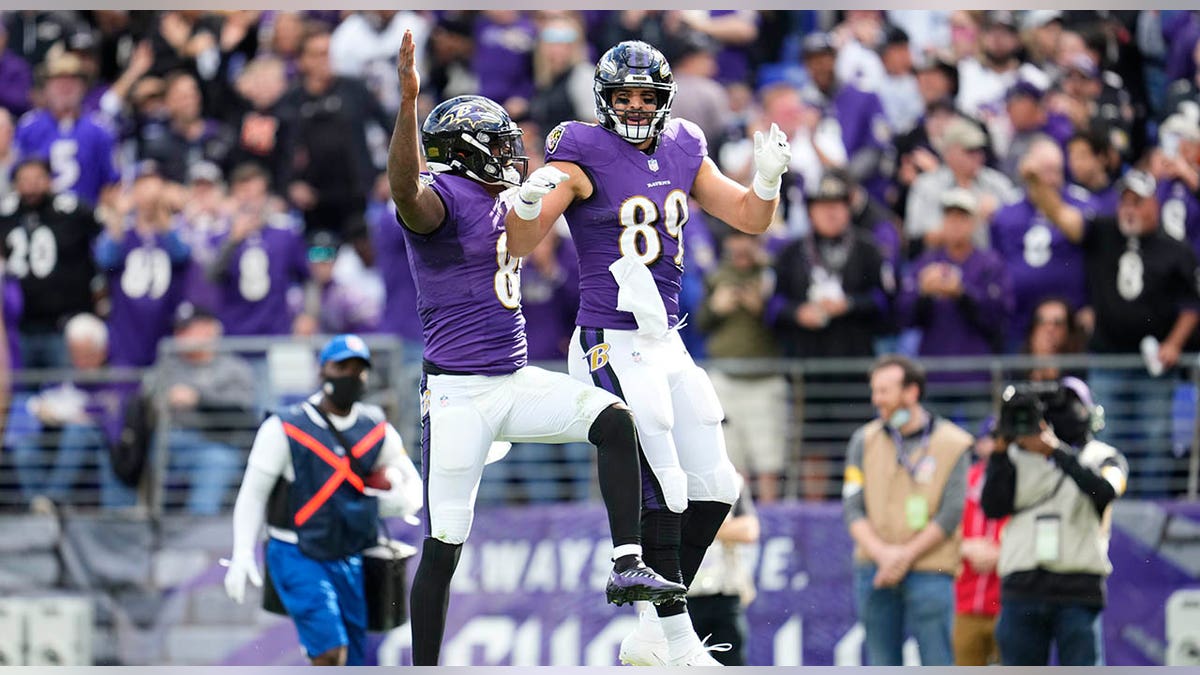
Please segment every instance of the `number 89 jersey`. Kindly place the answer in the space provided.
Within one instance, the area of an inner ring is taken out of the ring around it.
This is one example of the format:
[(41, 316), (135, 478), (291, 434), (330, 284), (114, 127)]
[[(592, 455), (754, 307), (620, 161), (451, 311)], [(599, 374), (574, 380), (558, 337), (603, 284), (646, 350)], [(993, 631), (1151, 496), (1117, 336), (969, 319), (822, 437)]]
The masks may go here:
[(632, 255), (649, 267), (664, 303), (670, 327), (678, 323), (680, 290), (684, 260), (683, 228), (689, 217), (688, 195), (708, 148), (702, 131), (691, 122), (674, 118), (668, 122), (651, 154), (647, 154), (608, 130), (595, 125), (570, 121), (552, 130), (546, 141), (546, 160), (576, 163), (590, 178), (594, 188), (591, 198), (575, 201), (565, 213), (580, 259), (580, 307), (576, 324), (589, 327), (632, 330), (638, 327), (632, 313), (617, 311), (618, 286), (608, 267), (624, 255)]

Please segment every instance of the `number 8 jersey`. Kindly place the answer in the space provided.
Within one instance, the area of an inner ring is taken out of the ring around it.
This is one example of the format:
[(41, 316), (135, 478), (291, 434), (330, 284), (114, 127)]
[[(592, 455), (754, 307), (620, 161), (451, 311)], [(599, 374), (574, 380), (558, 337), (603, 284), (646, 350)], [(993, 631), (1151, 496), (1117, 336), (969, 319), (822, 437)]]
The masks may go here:
[(477, 182), (450, 173), (422, 174), (420, 179), (440, 197), (445, 209), (445, 220), (430, 234), (417, 234), (405, 227), (408, 259), (417, 289), (417, 305), (421, 320), (425, 345), (424, 359), (444, 371), (480, 375), (509, 375), (527, 364), (527, 351), (524, 317), (520, 310), (520, 260), (507, 254), (504, 217), (508, 210), (505, 200), (513, 191), (495, 197)]
[(669, 327), (679, 320), (679, 302), (684, 256), (683, 228), (688, 219), (688, 195), (708, 148), (702, 132), (694, 123), (672, 118), (666, 125), (649, 155), (615, 134), (596, 125), (570, 121), (555, 128), (546, 140), (546, 161), (574, 162), (588, 175), (594, 188), (590, 199), (575, 201), (564, 213), (580, 256), (580, 307), (576, 321), (579, 326), (630, 330), (639, 328), (632, 313), (617, 310), (618, 283), (608, 269), (617, 259), (630, 254), (649, 267), (666, 309)]

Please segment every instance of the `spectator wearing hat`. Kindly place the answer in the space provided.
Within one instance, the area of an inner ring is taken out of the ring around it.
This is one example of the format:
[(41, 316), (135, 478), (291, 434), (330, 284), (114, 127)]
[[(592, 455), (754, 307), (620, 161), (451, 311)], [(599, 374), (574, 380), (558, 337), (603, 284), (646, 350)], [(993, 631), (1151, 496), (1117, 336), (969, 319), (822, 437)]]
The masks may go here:
[(138, 166), (135, 179), (128, 192), (115, 199), (116, 206), (105, 218), (105, 229), (96, 242), (95, 258), (98, 269), (106, 276), (111, 306), (108, 322), (111, 339), (109, 361), (114, 366), (146, 367), (155, 362), (158, 340), (170, 334), (175, 310), (180, 300), (191, 251), (179, 236), (173, 206), (169, 204), (162, 177), (153, 160), (143, 160)]
[[(1016, 351), (1027, 333), (1036, 307), (1047, 296), (1061, 296), (1069, 301), (1072, 313), (1088, 305), (1087, 279), (1082, 249), (1066, 237), (1025, 195), (1021, 200), (1000, 208), (990, 220), (990, 237), (992, 249), (1003, 261), (1011, 277), (1014, 296), (1014, 309), (1006, 340), (1006, 351)], [(1041, 167), (1042, 180), (1064, 195), (1064, 199), (1081, 208), (1085, 206), (1065, 190), (1063, 175), (1063, 155), (1056, 142), (1047, 137), (1039, 137), (1029, 148), (1022, 161)]]
[(870, 235), (852, 226), (850, 185), (838, 174), (828, 174), (807, 190), (806, 198), (812, 230), (810, 234), (791, 243), (780, 252), (775, 261), (776, 287), (767, 313), (776, 328), (785, 355), (793, 358), (873, 356), (873, 337), (879, 330), (879, 322), (888, 305), (882, 279), (883, 259)]
[(999, 556), (1001, 534), (1008, 518), (990, 519), (984, 514), (981, 503), (984, 476), (990, 454), (996, 450), (994, 434), (996, 419), (991, 415), (981, 423), (973, 445), (975, 460), (967, 472), (966, 496), (962, 517), (960, 551), (963, 566), (955, 581), (955, 614), (953, 630), (954, 662), (957, 666), (983, 666), (999, 663), (999, 651), (995, 637), (995, 627), (1000, 607), (1000, 580), (995, 571)]
[[(1002, 353), (1005, 332), (1013, 307), (1012, 281), (1003, 261), (993, 251), (977, 248), (974, 242), (974, 233), (980, 222), (978, 198), (968, 189), (956, 187), (947, 190), (941, 198), (942, 218), (940, 244), (929, 249), (914, 262), (905, 277), (898, 297), (898, 312), (902, 325), (919, 328), (923, 331), (919, 348), (920, 356), (960, 356)], [(962, 379), (974, 379), (977, 374), (963, 373)], [(937, 379), (951, 379), (946, 374)]]
[(8, 49), (9, 39), (7, 28), (0, 21), (0, 108), (5, 109), (13, 116), (19, 117), (31, 108), (30, 93), (33, 88), (33, 75), (28, 62), (19, 55)]
[[(14, 193), (0, 203), (0, 245), (6, 274), (18, 280), (26, 301), (19, 325), (19, 338), (22, 367), (31, 369), (67, 367), (67, 354), (62, 334), (65, 323), (72, 315), (93, 310), (92, 282), (96, 272), (91, 247), (101, 228), (94, 218), (94, 211), (70, 194), (53, 193), (49, 162), (34, 156), (21, 160), (13, 172)], [(47, 251), (53, 251), (54, 255), (43, 255)]]
[(1018, 75), (1020, 43), (1013, 11), (1008, 10), (991, 10), (985, 13), (980, 55), (959, 62), (960, 89), (957, 98), (958, 108), (967, 115), (984, 119), (1000, 113), (1006, 92), (1016, 83)]
[(890, 175), (894, 164), (894, 152), (891, 129), (878, 96), (837, 80), (835, 69), (837, 49), (830, 34), (817, 32), (805, 37), (802, 44), (804, 63), (810, 79), (804, 90), (805, 98), (820, 106), (826, 119), (835, 120), (840, 127), (842, 140), (848, 157), (845, 167), (854, 180), (865, 187), (871, 194), (885, 203), (889, 202)]
[(1048, 111), (1045, 102), (1045, 91), (1041, 85), (1028, 79), (1021, 79), (1008, 90), (1005, 101), (1006, 116), (995, 121), (989, 128), (992, 133), (993, 145), (999, 158), (997, 168), (1014, 182), (1019, 180), (1019, 163), (1034, 142), (1041, 137), (1049, 137), (1063, 149), (1074, 132), (1071, 121), (1060, 113)]
[(1021, 36), (1025, 51), (1025, 62), (1037, 68), (1051, 81), (1056, 80), (1059, 73), (1055, 58), (1057, 54), (1059, 40), (1063, 31), (1062, 11), (1054, 9), (1027, 10), (1021, 20)]
[(287, 335), (293, 332), (293, 315), (288, 306), (289, 289), (306, 281), (309, 275), (306, 244), (288, 216), (276, 210), (268, 192), (268, 176), (257, 164), (245, 164), (235, 169), (231, 176), (231, 196), (235, 207), (228, 232), (222, 236), (216, 258), (207, 271), (210, 279), (222, 288), (220, 317), (229, 335)]
[(1191, 247), (1167, 234), (1161, 226), (1156, 182), (1151, 175), (1137, 170), (1127, 173), (1121, 183), (1121, 195), (1117, 216), (1087, 217), (1080, 209), (1064, 201), (1056, 190), (1042, 180), (1038, 166), (1028, 166), (1026, 176), (1032, 202), (1054, 222), (1070, 240), (1083, 246), (1088, 280), (1095, 316), (1095, 327), (1089, 343), (1089, 353), (1143, 354), (1147, 361), (1147, 371), (1092, 369), (1088, 381), (1100, 399), (1114, 403), (1128, 401), (1134, 411), (1140, 443), (1130, 443), (1130, 453), (1162, 453), (1169, 445), (1169, 427), (1161, 411), (1170, 409), (1173, 386), (1173, 378), (1156, 376), (1173, 369), (1200, 322), (1200, 297), (1196, 259)]
[(1158, 186), (1157, 197), (1161, 205), (1161, 222), (1163, 230), (1169, 235), (1192, 246), (1194, 252), (1200, 257), (1200, 120), (1178, 113), (1168, 118), (1159, 130), (1160, 144), (1158, 158), (1154, 165)]
[(362, 288), (338, 279), (335, 268), (339, 253), (340, 243), (328, 232), (319, 232), (308, 247), (309, 272), (310, 276), (305, 299), (305, 315), (316, 320), (310, 323), (312, 331), (296, 330), (301, 334), (373, 333), (377, 329), (382, 308), (380, 303)]
[(47, 158), (53, 174), (52, 190), (55, 194), (70, 193), (93, 206), (97, 204), (103, 190), (120, 179), (113, 161), (115, 136), (95, 115), (83, 115), (81, 107), (86, 88), (82, 61), (74, 54), (59, 51), (50, 53), (39, 74), (40, 92), (43, 106), (26, 113), (19, 119), (16, 140), (21, 156)]
[[(171, 510), (184, 505), (191, 514), (214, 515), (222, 510), (228, 489), (234, 485), (244, 457), (235, 446), (236, 434), (253, 428), (256, 385), (251, 365), (239, 357), (219, 350), (219, 342), (223, 332), (221, 322), (208, 311), (183, 304), (177, 313), (174, 330), (177, 348), (160, 360), (146, 388), (152, 397), (165, 403), (169, 425), (168, 444), (170, 459), (166, 478), (168, 487), (164, 505)], [(187, 486), (187, 500), (177, 498), (176, 488)]]
[(1085, 50), (1070, 55), (1063, 66), (1063, 77), (1060, 87), (1066, 98), (1060, 100), (1065, 113), (1071, 120), (1075, 129), (1086, 129), (1096, 121), (1102, 122), (1121, 133), (1121, 142), (1117, 149), (1124, 155), (1130, 152), (1130, 139), (1133, 134), (1134, 112), (1129, 93), (1125, 89), (1120, 77), (1109, 71), (1102, 72), (1097, 59)]
[(138, 157), (155, 160), (166, 180), (182, 183), (187, 179), (188, 167), (200, 161), (208, 161), (220, 165), (226, 162), (235, 144), (231, 130), (216, 120), (206, 119), (202, 116), (202, 95), (197, 79), (189, 73), (179, 72), (167, 76), (165, 83), (165, 119), (140, 119), (137, 135)]
[(206, 271), (216, 260), (222, 236), (228, 231), (230, 223), (229, 206), (222, 171), (218, 166), (210, 162), (198, 162), (188, 169), (187, 197), (181, 212), (177, 216), (176, 230), (180, 238), (191, 250), (190, 261), (184, 277), (181, 300), (216, 313), (221, 309), (221, 287), (208, 278)]
[(878, 91), (886, 116), (897, 134), (907, 133), (914, 127), (925, 110), (925, 103), (914, 70), (914, 64), (908, 34), (901, 29), (894, 26), (887, 26), (884, 30), (884, 37), (880, 48), (880, 57), (884, 71)]
[[(905, 233), (908, 238), (927, 248), (935, 248), (941, 244), (942, 199), (946, 192), (955, 187), (967, 190), (975, 197), (976, 203), (972, 210), (985, 223), (999, 207), (1016, 199), (1018, 194), (1011, 181), (1002, 173), (985, 165), (987, 137), (977, 124), (959, 116), (947, 123), (939, 142), (944, 166), (916, 177), (909, 192), (905, 217)], [(987, 248), (989, 233), (981, 229), (974, 232), (974, 248)]]

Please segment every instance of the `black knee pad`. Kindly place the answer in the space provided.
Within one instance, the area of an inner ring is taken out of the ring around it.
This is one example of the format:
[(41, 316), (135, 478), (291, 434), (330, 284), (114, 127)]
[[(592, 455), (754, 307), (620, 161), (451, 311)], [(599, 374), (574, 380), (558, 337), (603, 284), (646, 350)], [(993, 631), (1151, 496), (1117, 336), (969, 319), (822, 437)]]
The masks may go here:
[(614, 404), (603, 410), (596, 418), (589, 429), (588, 440), (598, 447), (609, 444), (618, 444), (623, 442), (632, 445), (636, 442), (636, 429), (631, 411), (622, 405)]

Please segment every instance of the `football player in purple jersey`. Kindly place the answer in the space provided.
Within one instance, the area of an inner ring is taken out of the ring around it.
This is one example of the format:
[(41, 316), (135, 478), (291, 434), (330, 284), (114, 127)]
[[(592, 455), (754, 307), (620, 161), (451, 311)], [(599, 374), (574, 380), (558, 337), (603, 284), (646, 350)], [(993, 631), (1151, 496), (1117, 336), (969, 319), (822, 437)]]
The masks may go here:
[[(507, 216), (508, 252), (526, 256), (561, 215), (566, 217), (579, 253), (581, 300), (568, 366), (572, 375), (619, 395), (634, 411), (642, 453), (643, 535), (646, 562), (669, 578), (689, 584), (739, 492), (742, 481), (727, 457), (721, 423), (724, 415), (707, 374), (694, 363), (679, 335), (679, 301), (690, 196), (708, 213), (742, 231), (760, 235), (773, 222), (782, 178), (790, 160), (790, 146), (777, 126), (754, 135), (755, 176), (751, 190), (727, 178), (709, 157), (704, 133), (690, 121), (670, 118), (676, 87), (669, 63), (657, 49), (641, 41), (616, 44), (601, 57), (593, 77), (598, 125), (567, 121), (550, 132), (546, 144), (546, 166), (534, 172), (522, 185)], [(640, 627), (622, 642), (621, 661), (636, 665), (719, 665), (693, 631), (683, 599), (643, 613)]]
[[(411, 596), (414, 665), (437, 665), (444, 630), (450, 582), (472, 523), (474, 503), (483, 469), (495, 441), (559, 443), (589, 441), (597, 446), (599, 481), (609, 515), (614, 565), (606, 590), (608, 601), (618, 604), (640, 600), (663, 602), (683, 597), (684, 585), (663, 578), (643, 563), (640, 531), (641, 493), (636, 432), (630, 409), (615, 395), (562, 374), (528, 366), (525, 321), (521, 311), (520, 260), (508, 252), (504, 218), (526, 166), (520, 130), (501, 106), (482, 96), (459, 96), (435, 106), (418, 133), (416, 111), (419, 77), (413, 63), (413, 36), (404, 34), (398, 64), (402, 100), (389, 150), (388, 181), (407, 243), (425, 341), (422, 386), (422, 468), (427, 506), (425, 541)], [(421, 144), (429, 172), (422, 172)]]

